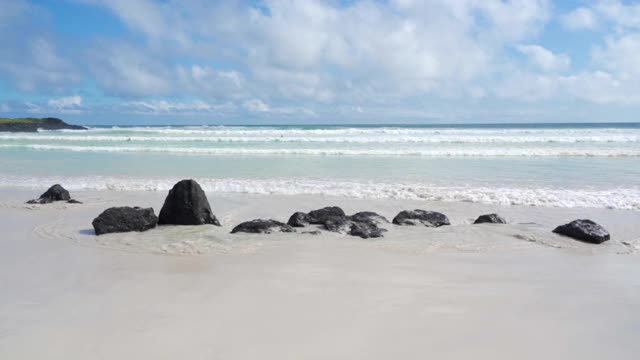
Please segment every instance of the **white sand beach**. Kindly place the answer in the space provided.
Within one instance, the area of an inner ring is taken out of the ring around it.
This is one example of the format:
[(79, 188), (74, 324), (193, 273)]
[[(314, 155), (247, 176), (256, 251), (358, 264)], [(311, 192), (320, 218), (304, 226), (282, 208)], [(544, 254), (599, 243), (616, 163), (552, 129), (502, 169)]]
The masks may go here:
[[(323, 196), (287, 196), (206, 194), (223, 227), (161, 227), (142, 233), (94, 235), (90, 221), (108, 206), (151, 206), (159, 212), (165, 192), (75, 191), (73, 196), (85, 204), (25, 205), (24, 201), (38, 195), (34, 190), (0, 189), (0, 217), (2, 221), (0, 249), (0, 359), (388, 359), (392, 358), (503, 359), (635, 359), (640, 350), (640, 212), (623, 210), (529, 207), (399, 200), (360, 200)], [(391, 219), (400, 210), (418, 208), (443, 212), (450, 217), (452, 225), (439, 228), (386, 226), (389, 230), (382, 239), (364, 239), (331, 233), (250, 235), (228, 233), (236, 223), (256, 218), (274, 218), (285, 222), (293, 211), (306, 211), (329, 205), (341, 206), (347, 213), (371, 209)], [(585, 244), (550, 233), (555, 226), (577, 218), (591, 218), (610, 230), (612, 240), (600, 245)], [(495, 211), (507, 218), (508, 225), (471, 225), (477, 215)]]

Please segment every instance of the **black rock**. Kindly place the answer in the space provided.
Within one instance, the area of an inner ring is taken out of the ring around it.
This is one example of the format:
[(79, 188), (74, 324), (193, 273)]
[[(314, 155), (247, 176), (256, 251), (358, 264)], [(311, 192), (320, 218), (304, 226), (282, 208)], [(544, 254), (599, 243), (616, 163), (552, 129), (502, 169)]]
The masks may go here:
[(308, 214), (307, 214), (303, 212), (295, 212), (289, 219), (287, 223), (287, 225), (294, 227), (304, 227), (310, 224), (311, 219)]
[(48, 190), (39, 197), (39, 199), (33, 200), (28, 201), (27, 203), (32, 204), (44, 204), (51, 203), (55, 201), (70, 201), (71, 199), (69, 192), (60, 185), (56, 184), (51, 186)]
[(74, 199), (71, 199), (67, 201), (67, 203), (76, 204), (81, 204), (83, 203), (79, 201)]
[(212, 212), (208, 201), (204, 192), (196, 181), (192, 180), (183, 180), (175, 184), (170, 191), (159, 214), (159, 224), (188, 225), (194, 225), (211, 224), (220, 226), (220, 223)]
[(135, 231), (139, 232), (148, 230), (155, 227), (158, 222), (158, 220), (152, 208), (126, 207), (113, 207), (106, 210), (93, 220), (92, 224), (95, 231), (96, 235), (100, 235), (110, 233), (117, 233)]
[(339, 217), (346, 218), (346, 215), (342, 209), (338, 207), (326, 207), (321, 209), (315, 210), (308, 213), (309, 219), (310, 224), (324, 224), (330, 218), (334, 218)]
[(267, 220), (257, 219), (250, 221), (244, 222), (238, 225), (232, 229), (231, 233), (236, 233), (240, 232), (247, 233), (252, 233), (269, 234), (273, 232), (295, 232), (295, 230), (290, 226), (281, 222), (273, 220)]
[(385, 218), (385, 217), (374, 212), (366, 211), (362, 212), (359, 212), (348, 217), (353, 221), (356, 222), (373, 222), (377, 224), (388, 223), (390, 222)]
[(406, 210), (401, 212), (393, 219), (393, 223), (397, 225), (417, 225), (421, 224), (428, 227), (437, 227), (445, 225), (450, 225), (449, 219), (444, 214), (436, 212), (421, 210), (416, 210), (410, 211)]
[(383, 232), (388, 231), (385, 229), (379, 228), (375, 222), (371, 221), (363, 221), (359, 222), (353, 222), (351, 225), (349, 234), (353, 236), (358, 236), (364, 239), (371, 238), (376, 238), (383, 237)]
[(485, 214), (487, 215), (482, 215), (477, 218), (474, 223), (475, 224), (487, 223), (500, 224), (506, 224), (506, 220), (497, 214)]
[(588, 219), (582, 219), (580, 220), (575, 220), (567, 224), (559, 226), (552, 231), (555, 233), (567, 236), (584, 242), (596, 244), (600, 244), (606, 241), (610, 240), (610, 233), (600, 225)]
[(325, 229), (329, 231), (334, 232), (346, 234), (350, 232), (352, 221), (345, 216), (334, 216), (325, 219), (324, 224)]

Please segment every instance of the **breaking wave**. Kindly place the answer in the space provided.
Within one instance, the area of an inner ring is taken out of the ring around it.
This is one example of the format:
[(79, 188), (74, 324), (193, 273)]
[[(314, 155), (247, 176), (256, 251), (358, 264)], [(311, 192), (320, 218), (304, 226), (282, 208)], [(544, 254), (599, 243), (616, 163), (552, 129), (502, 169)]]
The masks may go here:
[[(504, 187), (442, 186), (420, 183), (396, 183), (352, 181), (328, 181), (301, 178), (293, 179), (276, 179), (196, 178), (205, 191), (216, 193), (231, 193), (293, 195), (310, 195), (339, 196), (366, 199), (398, 199), (455, 202), (469, 202), (502, 205), (518, 205), (572, 208), (600, 208), (640, 210), (640, 187), (623, 187), (611, 189), (584, 188), (580, 189), (567, 189), (546, 187), (532, 188)], [(168, 191), (180, 178), (149, 178), (88, 176), (74, 177), (32, 177), (0, 176), (0, 186), (42, 189), (42, 184), (60, 183), (70, 190), (131, 191)]]

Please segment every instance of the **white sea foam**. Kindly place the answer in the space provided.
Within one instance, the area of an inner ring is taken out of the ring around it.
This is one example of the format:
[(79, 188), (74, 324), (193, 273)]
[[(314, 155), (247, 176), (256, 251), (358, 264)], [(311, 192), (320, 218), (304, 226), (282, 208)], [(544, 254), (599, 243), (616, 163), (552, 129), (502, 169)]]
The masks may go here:
[(305, 128), (243, 127), (227, 127), (221, 126), (215, 127), (134, 127), (90, 128), (86, 130), (40, 130), (39, 133), (45, 134), (58, 133), (81, 134), (116, 133), (129, 133), (171, 135), (190, 135), (225, 136), (271, 136), (275, 137), (286, 136), (356, 136), (379, 135), (398, 135), (421, 136), (444, 135), (515, 136), (556, 135), (560, 133), (564, 135), (590, 136), (613, 135), (640, 135), (640, 129), (614, 128), (508, 128), (438, 128), (384, 127), (361, 128), (345, 127), (337, 127), (313, 129)]
[(282, 136), (223, 136), (219, 135), (203, 136), (183, 136), (167, 135), (163, 136), (117, 135), (52, 135), (44, 134), (34, 135), (18, 133), (14, 134), (0, 134), (0, 140), (15, 140), (73, 142), (125, 142), (129, 141), (140, 142), (214, 142), (247, 143), (251, 142), (296, 143), (350, 143), (361, 144), (414, 143), (418, 144), (459, 143), (504, 143), (508, 144), (531, 143), (640, 143), (640, 135), (625, 134), (575, 135), (571, 136), (561, 135), (507, 135), (503, 136), (476, 134), (460, 134), (421, 136), (392, 136), (388, 135), (378, 136), (359, 136), (355, 137), (335, 136), (331, 137), (327, 136), (318, 137), (281, 135)]
[(509, 147), (505, 146), (492, 148), (488, 147), (462, 148), (408, 148), (404, 147), (394, 148), (273, 148), (254, 148), (244, 147), (240, 148), (220, 147), (174, 147), (152, 146), (86, 146), (64, 145), (26, 144), (0, 144), (0, 148), (12, 148), (51, 151), (92, 152), (115, 153), (163, 153), (186, 154), (221, 155), (298, 155), (321, 156), (413, 156), (436, 157), (636, 157), (640, 156), (640, 147), (592, 147), (588, 148), (568, 147)]
[[(366, 199), (400, 199), (453, 202), (468, 202), (503, 205), (519, 205), (572, 208), (577, 207), (640, 210), (640, 187), (623, 187), (610, 189), (578, 188), (569, 189), (545, 187), (534, 188), (526, 187), (502, 187), (498, 188), (465, 186), (442, 186), (420, 183), (398, 183), (351, 181), (326, 181), (302, 178), (288, 179), (276, 179), (196, 178), (205, 191), (216, 193), (245, 193), (249, 194), (308, 195), (339, 196)], [(144, 191), (168, 191), (180, 178), (149, 178), (82, 176), (78, 177), (32, 177), (0, 176), (0, 186), (29, 188), (41, 190), (44, 184), (60, 183), (70, 190)]]

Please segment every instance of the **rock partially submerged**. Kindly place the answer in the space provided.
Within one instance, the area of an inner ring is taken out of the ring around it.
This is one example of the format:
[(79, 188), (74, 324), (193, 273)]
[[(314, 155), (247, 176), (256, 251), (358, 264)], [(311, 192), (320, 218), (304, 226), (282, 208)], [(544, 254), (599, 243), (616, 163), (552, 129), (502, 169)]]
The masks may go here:
[(339, 207), (335, 206), (333, 207), (327, 207), (309, 212), (308, 215), (309, 219), (309, 223), (314, 224), (324, 224), (329, 219), (334, 218), (332, 219), (339, 218), (346, 218), (346, 213)]
[(295, 212), (289, 219), (287, 223), (287, 225), (294, 227), (304, 227), (310, 224), (311, 219), (309, 215), (303, 212)]
[(269, 220), (258, 219), (250, 221), (244, 222), (238, 225), (232, 229), (231, 234), (241, 232), (246, 233), (250, 233), (269, 234), (275, 232), (295, 232), (294, 228), (288, 225), (278, 221), (274, 220)]
[(561, 225), (554, 229), (553, 232), (562, 235), (570, 237), (580, 241), (595, 244), (600, 244), (606, 241), (610, 240), (610, 234), (605, 228), (591, 220), (585, 219), (578, 219), (580, 220), (575, 220), (567, 224)]
[(428, 227), (439, 227), (445, 225), (450, 225), (449, 219), (443, 214), (438, 212), (428, 211), (416, 209), (417, 210), (409, 211), (410, 210), (401, 211), (393, 220), (393, 224), (400, 225), (408, 225), (413, 226), (421, 224)]
[(377, 223), (370, 221), (362, 221), (360, 222), (352, 222), (349, 234), (353, 236), (357, 236), (364, 239), (371, 238), (376, 238), (383, 237), (383, 233), (387, 231), (387, 230), (379, 227)]
[(133, 231), (139, 232), (148, 230), (153, 228), (157, 225), (158, 220), (152, 208), (128, 207), (113, 207), (106, 210), (93, 220), (92, 224), (96, 234), (97, 235), (112, 233), (132, 232)]
[(372, 238), (383, 237), (382, 233), (386, 231), (378, 226), (379, 224), (388, 223), (387, 219), (377, 213), (368, 211), (360, 212), (348, 217), (340, 207), (333, 207), (327, 207), (309, 212), (310, 213), (298, 212), (294, 213), (290, 218), (287, 224), (293, 227), (304, 227), (310, 224), (318, 225), (322, 225), (325, 230), (365, 238)]
[(495, 224), (507, 224), (506, 220), (497, 214), (493, 213), (495, 214), (488, 214), (479, 216), (474, 222), (474, 224), (490, 223)]
[(183, 180), (175, 184), (170, 191), (159, 214), (159, 224), (188, 225), (197, 225), (210, 224), (220, 226), (220, 223), (212, 212), (210, 205), (204, 192), (196, 181), (192, 180)]
[(28, 204), (47, 204), (58, 201), (66, 201), (69, 203), (82, 203), (76, 200), (71, 199), (70, 193), (59, 184), (56, 184), (51, 187), (37, 199), (27, 201)]
[(358, 222), (373, 222), (377, 224), (382, 224), (389, 223), (388, 219), (383, 216), (371, 211), (362, 211), (364, 212), (359, 212), (348, 217), (353, 221)]
[(333, 216), (335, 217), (330, 217), (325, 220), (323, 225), (325, 229), (329, 231), (334, 232), (345, 234), (349, 233), (351, 227), (352, 221), (345, 216), (339, 217), (341, 216)]

